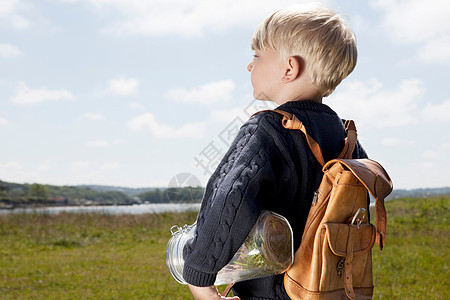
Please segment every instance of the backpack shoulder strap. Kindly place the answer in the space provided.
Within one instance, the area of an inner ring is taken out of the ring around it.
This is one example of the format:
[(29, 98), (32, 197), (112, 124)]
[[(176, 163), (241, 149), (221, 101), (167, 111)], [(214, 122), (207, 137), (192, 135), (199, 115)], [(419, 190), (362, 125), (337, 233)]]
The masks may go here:
[[(280, 110), (263, 110), (253, 114), (255, 115), (262, 112), (269, 111), (275, 112), (283, 116), (282, 123), (283, 127), (287, 129), (300, 130), (304, 135), (307, 141), (309, 147), (316, 159), (323, 167), (325, 163), (323, 157), (322, 152), (318, 143), (308, 134), (306, 129), (302, 122), (293, 114)], [(337, 158), (346, 158), (351, 159), (356, 143), (357, 138), (357, 134), (356, 127), (354, 121), (350, 120), (344, 120), (344, 124), (347, 134), (347, 136), (344, 141), (344, 148)]]
[(323, 157), (322, 152), (319, 145), (307, 132), (305, 127), (301, 121), (293, 114), (288, 113), (284, 111), (278, 110), (272, 110), (274, 111), (282, 115), (283, 115), (282, 124), (286, 129), (299, 130), (303, 133), (306, 138), (308, 145), (316, 159), (323, 167), (324, 163), (325, 165)]
[(351, 159), (352, 157), (353, 152), (355, 148), (357, 139), (357, 133), (356, 126), (353, 120), (343, 120), (344, 125), (347, 133), (347, 136), (344, 141), (344, 147), (342, 151), (339, 155), (338, 158), (345, 159)]
[(270, 111), (275, 112), (283, 116), (282, 123), (283, 127), (287, 129), (299, 130), (303, 133), (306, 138), (308, 145), (316, 159), (323, 167), (325, 163), (323, 157), (322, 152), (318, 143), (307, 133), (306, 129), (301, 121), (293, 114), (280, 110), (263, 110), (257, 112), (252, 115), (253, 116), (262, 112)]

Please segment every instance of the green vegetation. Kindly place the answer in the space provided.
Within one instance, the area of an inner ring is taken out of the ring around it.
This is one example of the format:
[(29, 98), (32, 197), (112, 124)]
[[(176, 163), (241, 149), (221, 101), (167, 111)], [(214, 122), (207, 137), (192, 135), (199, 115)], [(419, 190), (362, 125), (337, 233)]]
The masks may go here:
[(375, 286), (374, 299), (450, 299), (450, 274), (449, 270), (450, 254), (450, 233), (449, 218), (450, 196), (423, 199), (399, 199), (386, 202), (387, 215), (388, 219), (386, 245), (381, 252), (376, 245), (373, 250), (374, 276), (374, 282)]
[(23, 184), (11, 183), (0, 181), (0, 208), (11, 208), (23, 206), (50, 206), (79, 205), (124, 205), (145, 203), (196, 202), (200, 202), (204, 192), (204, 188), (200, 187), (167, 188), (161, 189), (135, 189), (115, 187), (93, 186), (60, 186), (36, 184)]
[(49, 192), (47, 187), (43, 185), (34, 183), (36, 184), (32, 184), (29, 188), (29, 195), (32, 196), (41, 198), (44, 200), (48, 200), (49, 196)]
[(165, 247), (171, 235), (169, 231), (170, 227), (176, 224), (194, 223), (196, 213), (112, 216), (108, 215), (76, 214), (43, 215), (29, 214), (0, 216), (0, 299), (189, 299), (190, 294), (186, 286), (178, 284), (171, 276), (165, 264)]
[[(0, 299), (192, 299), (186, 286), (178, 284), (171, 276), (165, 264), (165, 249), (170, 236), (169, 228), (173, 225), (192, 224), (197, 213), (182, 213), (180, 214), (136, 215), (113, 216), (109, 215), (80, 214), (38, 215), (34, 214), (12, 215), (0, 215)], [(450, 205), (450, 197), (426, 199), (399, 199), (386, 202), (388, 214), (388, 231), (386, 245), (383, 251), (373, 248), (375, 292), (374, 299), (450, 299), (448, 262), (449, 258), (449, 230), (448, 209)]]
[(31, 206), (74, 205), (117, 205), (132, 204), (136, 201), (123, 193), (118, 191), (99, 192), (89, 188), (85, 187), (59, 186), (36, 184), (23, 184), (9, 183), (0, 181), (0, 208), (8, 208), (33, 205)]
[(202, 198), (204, 192), (204, 188), (200, 187), (185, 187), (181, 188), (169, 188), (162, 190), (158, 189), (138, 195), (142, 202), (155, 203), (162, 203), (177, 202), (175, 203), (184, 202), (200, 202)]

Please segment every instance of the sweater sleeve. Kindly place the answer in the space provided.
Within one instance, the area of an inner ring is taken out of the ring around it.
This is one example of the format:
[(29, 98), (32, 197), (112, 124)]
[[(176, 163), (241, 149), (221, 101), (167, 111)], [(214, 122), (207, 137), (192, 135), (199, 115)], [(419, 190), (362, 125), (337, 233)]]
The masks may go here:
[(262, 118), (257, 116), (250, 119), (240, 130), (237, 137), (209, 181), (205, 193), (201, 209), (197, 218), (196, 232), (194, 236), (186, 245), (184, 249), (184, 263), (183, 277), (188, 283), (198, 286), (210, 286), (214, 283), (218, 271), (228, 263), (247, 237), (262, 210), (261, 204), (269, 197), (276, 195), (282, 184), (281, 179), (287, 176), (280, 176), (280, 164), (278, 160), (284, 158), (272, 138), (264, 130), (260, 123)]

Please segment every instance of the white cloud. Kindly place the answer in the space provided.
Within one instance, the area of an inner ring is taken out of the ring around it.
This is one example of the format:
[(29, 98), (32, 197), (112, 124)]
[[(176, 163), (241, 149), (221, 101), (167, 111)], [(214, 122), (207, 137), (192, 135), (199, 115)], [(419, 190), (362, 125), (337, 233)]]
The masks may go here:
[(72, 3), (77, 3), (81, 1), (79, 0), (58, 0), (59, 2)]
[[(23, 165), (20, 163), (16, 161), (9, 161), (11, 162), (7, 162), (0, 164), (1, 168), (0, 168), (3, 172), (5, 174), (18, 172), (23, 170)], [(4, 176), (3, 174), (2, 178)]]
[(132, 109), (140, 110), (146, 108), (143, 105), (137, 102), (131, 102), (133, 103), (129, 103), (129, 107)]
[(30, 27), (30, 23), (27, 18), (22, 15), (22, 13), (29, 14), (33, 10), (31, 4), (23, 1), (15, 0), (0, 0), (0, 18), (4, 19), (8, 23), (15, 29), (26, 29)]
[(121, 139), (117, 139), (113, 141), (112, 144), (115, 145), (121, 144), (124, 143), (124, 140)]
[(106, 91), (111, 94), (117, 96), (128, 96), (133, 95), (138, 93), (139, 83), (140, 82), (136, 79), (132, 78), (117, 78), (109, 81), (107, 87)]
[(101, 166), (101, 169), (104, 170), (115, 170), (119, 167), (119, 163), (114, 163), (114, 162), (112, 163), (106, 163)]
[(210, 114), (210, 119), (211, 119), (216, 122), (230, 122), (236, 118), (236, 117), (244, 115), (244, 120), (248, 119), (248, 116), (247, 116), (242, 108), (230, 108), (232, 109), (213, 110)]
[(450, 6), (447, 0), (435, 0), (431, 1), (427, 0), (373, 0), (372, 5), (377, 8), (380, 8), (385, 11), (384, 24), (390, 33), (394, 38), (402, 40), (406, 42), (414, 42), (418, 43), (442, 36), (450, 31), (450, 20), (448, 16), (450, 15)]
[(83, 114), (78, 118), (80, 119), (91, 120), (95, 121), (104, 120), (105, 118), (103, 114), (88, 112), (87, 112)]
[(414, 143), (413, 141), (405, 139), (401, 139), (393, 137), (389, 137), (381, 140), (381, 144), (384, 146), (390, 147), (394, 147), (404, 145), (413, 145)]
[(23, 164), (17, 161), (13, 161), (1, 162), (0, 160), (0, 178), (5, 181), (20, 182), (25, 182), (30, 181), (30, 180), (33, 176), (34, 178), (35, 172), (29, 172), (29, 170), (27, 170)]
[(441, 62), (446, 63), (450, 62), (450, 35), (447, 35), (428, 41), (424, 47), (419, 51), (419, 58), (426, 62)]
[(74, 95), (68, 91), (64, 89), (59, 89), (51, 90), (45, 87), (37, 89), (31, 89), (24, 83), (20, 83), (16, 91), (16, 95), (11, 98), (10, 101), (16, 104), (21, 105), (33, 105), (45, 102), (54, 101), (71, 100), (75, 99)]
[(419, 45), (419, 49), (417, 57), (424, 62), (435, 62), (450, 63), (450, 38), (449, 34), (450, 30), (450, 5), (447, 0), (436, 0), (432, 1), (424, 0), (373, 0), (372, 5), (376, 8), (380, 8), (385, 12), (383, 25), (387, 33), (396, 41), (402, 43), (415, 43)]
[(437, 163), (441, 165), (446, 165), (447, 162), (450, 162), (450, 155), (449, 157), (450, 149), (450, 141), (447, 141), (431, 149), (424, 151), (421, 156), (428, 161), (424, 161), (429, 163), (433, 162)]
[(15, 10), (18, 3), (18, 0), (4, 0), (0, 1), (0, 15), (5, 15), (11, 13)]
[(441, 122), (450, 122), (450, 99), (441, 103), (433, 105), (433, 104), (428, 103), (425, 107), (421, 112), (421, 116), (424, 121), (432, 122), (436, 121)]
[(9, 44), (0, 44), (0, 56), (3, 57), (16, 57), (21, 55), (21, 53), (20, 49), (13, 45)]
[(48, 163), (42, 163), (44, 164), (40, 164), (37, 168), (37, 170), (39, 173), (43, 172), (47, 172), (52, 169), (52, 166)]
[(375, 79), (367, 82), (355, 81), (344, 83), (341, 88), (329, 97), (329, 100), (335, 110), (344, 118), (354, 118), (358, 125), (378, 128), (395, 127), (411, 124), (415, 124), (419, 121), (417, 117), (418, 113), (418, 104), (424, 92), (421, 81), (416, 79), (404, 80), (393, 90), (386, 90), (381, 83)]
[(17, 29), (28, 29), (30, 26), (30, 22), (24, 17), (20, 15), (14, 15), (10, 16), (10, 21), (12, 26)]
[(210, 83), (189, 90), (182, 88), (173, 89), (167, 93), (167, 97), (177, 101), (190, 103), (211, 104), (231, 99), (232, 93), (235, 87), (235, 86), (232, 80), (223, 80), (219, 81)]
[(85, 143), (85, 146), (95, 148), (100, 148), (107, 147), (111, 144), (107, 141), (103, 140), (98, 140), (94, 141), (89, 141)]
[[(375, 128), (389, 128), (415, 124), (435, 122), (444, 123), (450, 122), (450, 99), (437, 103), (424, 103), (423, 99), (424, 89), (420, 80), (413, 79), (409, 80), (403, 80), (398, 86), (391, 89), (387, 89), (378, 81), (374, 79), (366, 82), (358, 81), (345, 82), (336, 92), (326, 99), (341, 117), (345, 118), (354, 119), (359, 127), (363, 126)], [(381, 142), (386, 146), (394, 146), (400, 144), (409, 144), (408, 140), (398, 139), (391, 139), (387, 138)]]
[(178, 128), (174, 128), (167, 125), (158, 123), (155, 119), (154, 115), (150, 113), (146, 113), (133, 118), (127, 123), (128, 128), (134, 131), (143, 131), (150, 132), (154, 136), (158, 138), (184, 138), (188, 137), (195, 138), (200, 138), (204, 136), (206, 130), (206, 126), (204, 122), (198, 123), (192, 123), (186, 124)]
[(68, 169), (71, 171), (86, 171), (91, 165), (92, 164), (88, 161), (83, 161), (79, 160), (71, 163), (69, 163)]
[(13, 161), (4, 162), (0, 161), (0, 179), (11, 182), (23, 183), (28, 182), (28, 183), (35, 182), (43, 182), (47, 179), (44, 179), (53, 168), (48, 162), (40, 163), (36, 163), (28, 162), (24, 164), (23, 162)]
[(4, 118), (0, 117), (0, 126), (7, 126), (11, 124), (10, 121)]
[(101, 32), (114, 35), (130, 35), (159, 36), (169, 34), (188, 36), (199, 36), (208, 31), (220, 31), (234, 27), (245, 26), (253, 27), (255, 23), (259, 22), (270, 13), (277, 9), (306, 1), (280, 0), (281, 1), (261, 0), (256, 3), (252, 0), (199, 0), (195, 1), (175, 0), (150, 0), (146, 1), (138, 0), (85, 0), (103, 19), (110, 14), (115, 16), (112, 22), (104, 27)]
[[(262, 101), (254, 99), (251, 102), (246, 104), (245, 107), (237, 107), (225, 109), (218, 109), (210, 111), (209, 120), (216, 122), (237, 122), (235, 121), (245, 122), (255, 113), (259, 111), (266, 110), (274, 109), (278, 106), (276, 103), (269, 101)], [(241, 97), (243, 103), (247, 103), (248, 99), (252, 99), (252, 94), (248, 94)]]

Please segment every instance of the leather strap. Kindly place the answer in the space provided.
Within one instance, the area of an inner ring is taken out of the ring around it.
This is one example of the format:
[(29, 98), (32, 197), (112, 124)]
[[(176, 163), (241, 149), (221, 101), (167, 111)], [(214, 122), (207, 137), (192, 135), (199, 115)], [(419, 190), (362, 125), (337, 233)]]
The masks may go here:
[[(259, 113), (267, 111), (272, 111), (277, 113), (283, 115), (282, 124), (284, 128), (289, 129), (295, 130), (299, 130), (303, 133), (305, 137), (309, 147), (316, 159), (323, 167), (325, 163), (323, 157), (322, 152), (318, 143), (308, 134), (306, 129), (302, 122), (293, 114), (280, 110), (263, 110), (251, 115), (253, 116)], [(344, 141), (344, 148), (338, 157), (339, 158), (347, 158), (351, 159), (356, 143), (357, 138), (357, 134), (356, 127), (354, 121), (350, 120), (344, 120), (344, 125), (347, 132), (347, 136)]]
[(303, 133), (312, 152), (316, 159), (322, 167), (325, 163), (323, 157), (322, 152), (319, 145), (307, 132), (305, 127), (301, 121), (294, 115), (280, 110), (273, 110), (276, 112), (283, 115), (282, 125), (287, 129), (299, 130)]
[(353, 287), (352, 269), (353, 253), (354, 255), (353, 246), (353, 234), (354, 230), (359, 230), (350, 225), (349, 223), (349, 231), (347, 243), (347, 251), (345, 260), (344, 275), (344, 282), (345, 290), (346, 294), (350, 299), (355, 300), (356, 296)]
[(342, 151), (339, 155), (338, 158), (347, 159), (351, 159), (352, 157), (353, 152), (356, 145), (357, 137), (357, 133), (356, 126), (353, 120), (344, 120), (344, 124), (346, 132), (347, 132), (347, 136), (344, 141), (344, 147)]
[(295, 130), (299, 130), (303, 133), (312, 152), (316, 159), (323, 167), (324, 163), (325, 165), (323, 157), (322, 152), (319, 145), (307, 132), (305, 127), (301, 121), (294, 115), (284, 111), (278, 110), (262, 110), (252, 115), (254, 115), (266, 111), (270, 111), (278, 113), (283, 115), (282, 124), (284, 128), (289, 129)]
[(230, 282), (232, 283), (228, 284), (224, 291), (223, 291), (221, 295), (225, 297), (227, 297), (227, 296), (229, 293), (232, 287), (234, 286), (235, 282)]
[(384, 198), (378, 198), (377, 196), (375, 206), (377, 219), (376, 220), (376, 227), (377, 231), (376, 236), (376, 242), (378, 245), (380, 250), (382, 250), (384, 246), (385, 242), (386, 230), (386, 211), (384, 203)]

